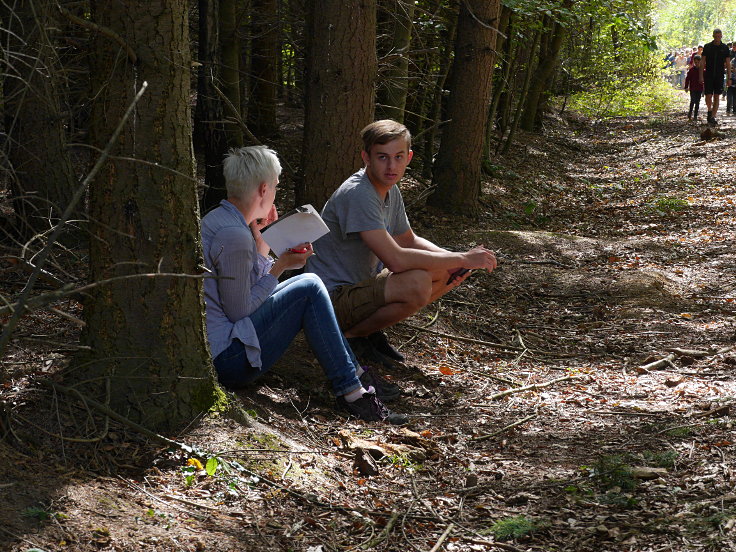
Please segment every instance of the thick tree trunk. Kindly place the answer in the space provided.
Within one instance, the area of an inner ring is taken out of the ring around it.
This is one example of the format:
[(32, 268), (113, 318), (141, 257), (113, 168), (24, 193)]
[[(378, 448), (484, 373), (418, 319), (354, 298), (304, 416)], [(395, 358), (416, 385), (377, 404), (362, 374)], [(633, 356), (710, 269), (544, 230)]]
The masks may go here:
[(532, 131), (541, 125), (542, 111), (546, 102), (544, 96), (550, 88), (556, 70), (558, 66), (559, 55), (566, 32), (564, 27), (556, 22), (550, 22), (547, 39), (542, 42), (546, 45), (540, 51), (537, 68), (533, 73), (520, 125), (523, 130)]
[(7, 154), (10, 165), (10, 186), (16, 218), (16, 230), (23, 239), (48, 229), (66, 208), (75, 189), (75, 179), (68, 152), (64, 127), (66, 121), (61, 109), (60, 65), (55, 48), (55, 32), (60, 26), (54, 18), (54, 3), (48, 0), (37, 0), (33, 2), (18, 2), (13, 12), (5, 3), (0, 9), (0, 16), (3, 22), (2, 29), (4, 88), (4, 118), (8, 149)]
[(469, 0), (461, 4), (455, 45), (454, 66), (451, 78), (447, 115), (450, 121), (443, 129), (440, 147), (434, 167), (433, 178), (436, 188), (428, 200), (430, 204), (446, 211), (463, 213), (472, 216), (477, 214), (480, 185), (481, 164), (485, 134), (485, 128), (491, 91), (495, 51), (496, 32), (492, 29), (497, 23), (500, 5), (499, 0)]
[(304, 140), (302, 161), (303, 175), (296, 191), (297, 204), (310, 203), (319, 209), (342, 181), (361, 166), (359, 131), (373, 119), (376, 66), (375, 48), (376, 12), (375, 0), (326, 0), (321, 2), (311, 1), (309, 16), (308, 50)]
[(278, 130), (276, 115), (276, 103), (278, 87), (278, 35), (278, 0), (253, 0), (251, 15), (251, 42), (250, 97), (248, 113), (249, 127), (258, 138), (272, 138), (277, 134)]
[(226, 197), (225, 183), (222, 168), (222, 160), (227, 149), (227, 135), (223, 124), (224, 116), (224, 109), (222, 100), (218, 95), (214, 87), (219, 80), (220, 69), (219, 58), (219, 0), (199, 0), (199, 68), (197, 82), (196, 128), (195, 143), (199, 150), (204, 150), (205, 176), (205, 187), (202, 199), (203, 211), (215, 206)]
[(392, 119), (403, 123), (408, 90), (409, 66), (408, 50), (410, 45), (413, 23), (414, 10), (415, 6), (413, 1), (401, 0), (379, 0), (379, 6), (382, 10), (385, 30), (387, 37), (386, 43), (382, 49), (380, 58), (385, 59), (386, 69), (382, 73), (382, 78), (378, 85), (376, 114), (378, 119)]
[[(219, 7), (220, 49), (222, 66), (220, 76), (222, 83), (222, 92), (227, 99), (225, 107), (225, 114), (228, 119), (242, 118), (241, 94), (240, 89), (240, 42), (238, 36), (237, 0), (219, 0)], [(242, 129), (236, 122), (230, 122), (226, 128), (229, 147), (243, 147), (243, 134)]]
[[(130, 0), (124, 3), (92, 2), (92, 20), (124, 38), (137, 56), (137, 63), (132, 66), (117, 43), (100, 34), (94, 39), (92, 137), (97, 146), (105, 145), (137, 90), (147, 81), (148, 87), (117, 143), (112, 154), (127, 158), (110, 161), (98, 176), (90, 192), (91, 235), (90, 276), (93, 283), (116, 277), (129, 277), (114, 283), (102, 283), (91, 292), (85, 304), (86, 327), (82, 339), (88, 350), (71, 373), (79, 382), (86, 382), (85, 393), (99, 392), (112, 409), (146, 426), (163, 431), (177, 428), (214, 404), (218, 391), (211, 366), (205, 333), (200, 279), (182, 276), (135, 276), (147, 273), (163, 273), (193, 275), (201, 273), (201, 249), (199, 239), (199, 215), (191, 145), (190, 80), (190, 57), (186, 0)], [(106, 382), (109, 386), (109, 396), (104, 391)]]

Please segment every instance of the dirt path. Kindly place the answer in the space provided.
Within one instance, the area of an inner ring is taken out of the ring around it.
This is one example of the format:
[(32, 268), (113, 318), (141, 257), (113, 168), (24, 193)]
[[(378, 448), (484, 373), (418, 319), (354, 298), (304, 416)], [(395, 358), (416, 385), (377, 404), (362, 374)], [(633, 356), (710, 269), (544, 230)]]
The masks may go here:
[[(723, 117), (720, 139), (700, 143), (699, 130), (680, 115), (592, 123), (559, 121), (542, 136), (527, 136), (514, 154), (495, 168), (484, 199), (489, 211), (480, 223), (459, 222), (416, 207), (410, 215), (418, 232), (451, 246), (482, 242), (499, 250), (500, 269), (492, 274), (475, 274), (451, 296), (391, 332), (409, 361), (388, 371), (406, 390), (396, 408), (413, 416), (408, 431), (345, 420), (336, 414), (313, 361), (294, 352), (258, 386), (240, 395), (260, 422), (250, 430), (224, 418), (207, 418), (181, 439), (218, 454), (216, 475), (197, 472), (187, 485), (187, 454), (152, 448), (123, 427), (112, 427), (103, 440), (85, 446), (35, 438), (14, 449), (0, 448), (8, 469), (0, 479), (0, 530), (8, 538), (2, 550), (27, 550), (33, 544), (45, 550), (296, 550), (438, 550), (635, 551), (736, 550), (735, 442), (732, 424), (735, 395), (736, 289), (735, 217), (736, 123)], [(356, 466), (350, 444), (373, 450), (379, 474), (364, 476)], [(18, 434), (28, 439), (34, 428), (19, 418), (12, 420)], [(497, 397), (500, 392), (558, 380), (555, 384)], [(408, 202), (422, 190), (422, 183), (406, 186)], [(58, 418), (51, 399), (47, 419)]]

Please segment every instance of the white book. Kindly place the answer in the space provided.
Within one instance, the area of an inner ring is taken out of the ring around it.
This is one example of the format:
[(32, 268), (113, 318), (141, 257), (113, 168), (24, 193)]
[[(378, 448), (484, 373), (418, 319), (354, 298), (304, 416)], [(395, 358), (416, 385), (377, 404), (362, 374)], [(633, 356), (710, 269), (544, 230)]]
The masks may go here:
[(288, 249), (306, 242), (313, 242), (330, 231), (319, 214), (312, 205), (307, 204), (299, 207), (285, 214), (261, 230), (262, 237), (276, 256), (280, 256)]

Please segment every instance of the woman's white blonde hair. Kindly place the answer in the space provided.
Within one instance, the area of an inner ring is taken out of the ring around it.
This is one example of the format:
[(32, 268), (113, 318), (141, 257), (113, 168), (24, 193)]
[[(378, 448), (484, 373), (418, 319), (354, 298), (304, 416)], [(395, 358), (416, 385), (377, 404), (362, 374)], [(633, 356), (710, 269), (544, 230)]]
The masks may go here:
[(232, 197), (240, 199), (246, 199), (257, 190), (262, 181), (271, 184), (276, 180), (281, 173), (282, 169), (276, 152), (265, 146), (248, 146), (240, 148), (232, 148), (225, 157), (223, 163), (223, 173), (225, 178), (228, 197)]

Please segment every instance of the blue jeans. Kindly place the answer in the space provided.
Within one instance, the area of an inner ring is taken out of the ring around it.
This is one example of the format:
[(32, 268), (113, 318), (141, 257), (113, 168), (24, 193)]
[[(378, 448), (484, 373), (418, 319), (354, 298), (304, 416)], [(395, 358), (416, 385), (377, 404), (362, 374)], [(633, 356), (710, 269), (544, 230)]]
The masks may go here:
[(311, 273), (305, 273), (286, 280), (278, 285), (270, 297), (250, 316), (260, 342), (262, 367), (252, 367), (248, 361), (243, 343), (236, 338), (227, 349), (214, 358), (214, 363), (220, 383), (228, 387), (240, 387), (251, 382), (270, 369), (282, 355), (300, 330), (304, 329), (307, 340), (332, 385), (335, 394), (340, 396), (359, 388), (361, 384), (355, 373), (358, 363), (338, 326), (327, 290), (319, 277)]

